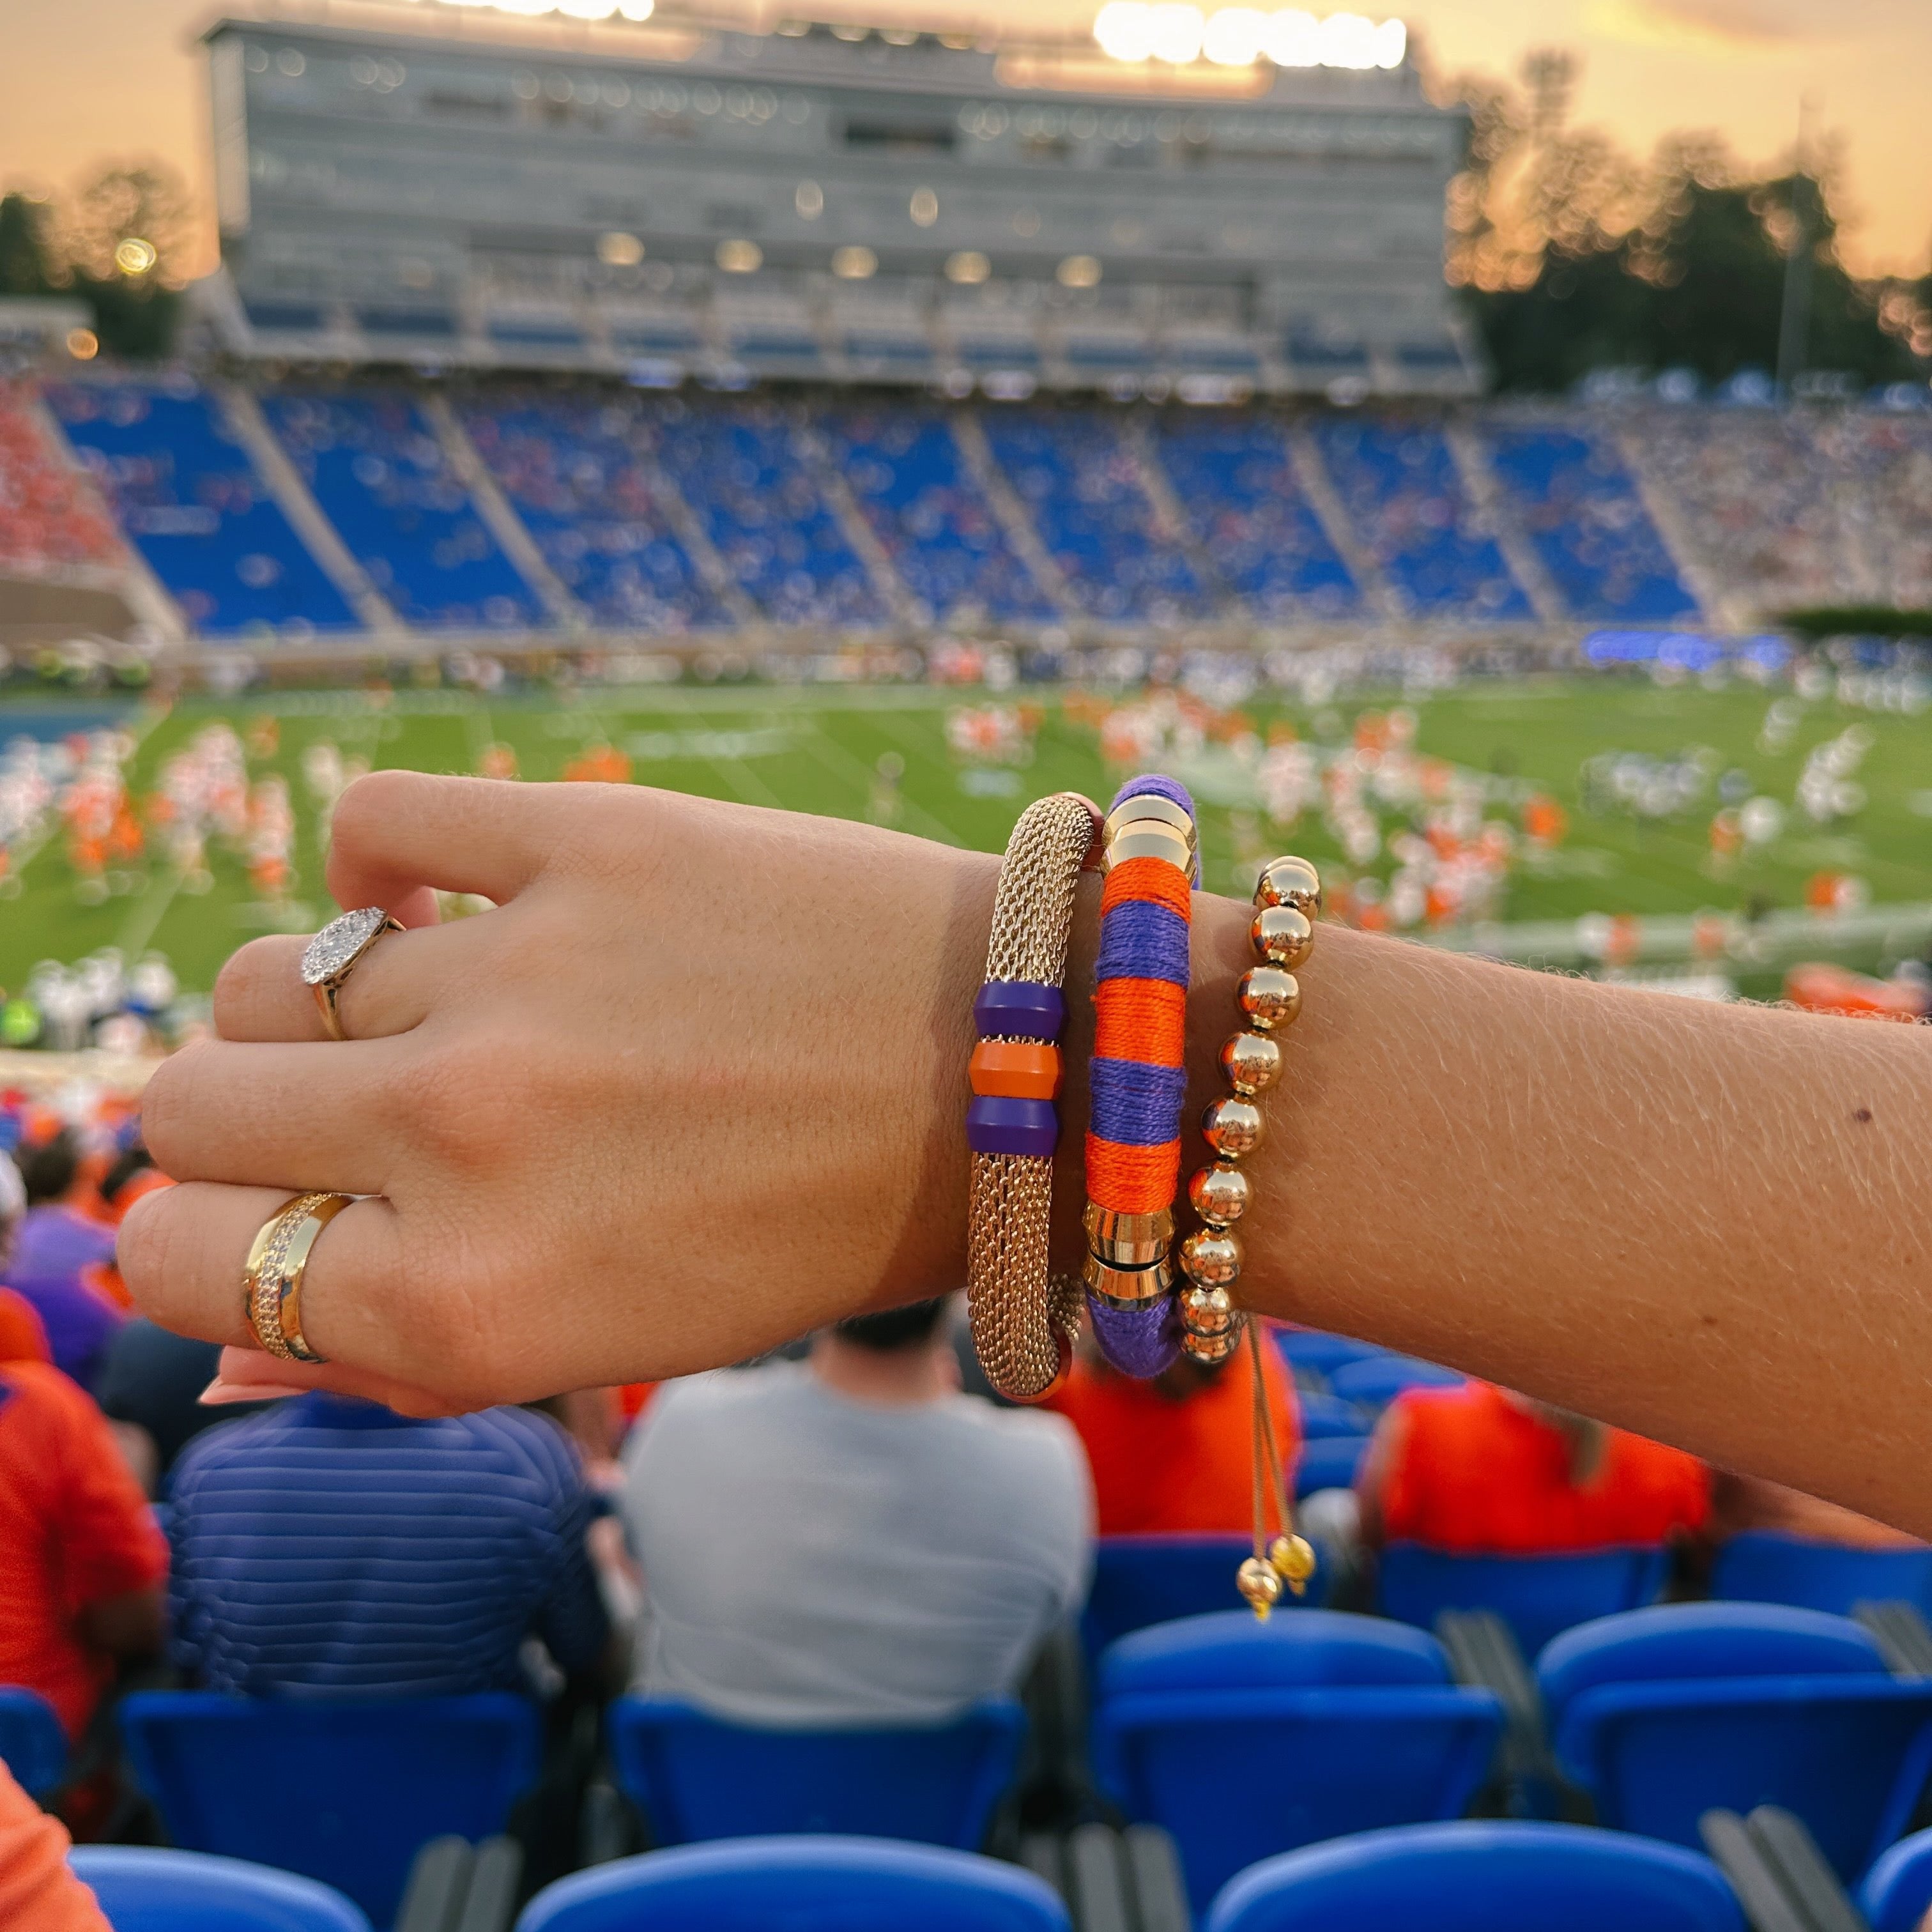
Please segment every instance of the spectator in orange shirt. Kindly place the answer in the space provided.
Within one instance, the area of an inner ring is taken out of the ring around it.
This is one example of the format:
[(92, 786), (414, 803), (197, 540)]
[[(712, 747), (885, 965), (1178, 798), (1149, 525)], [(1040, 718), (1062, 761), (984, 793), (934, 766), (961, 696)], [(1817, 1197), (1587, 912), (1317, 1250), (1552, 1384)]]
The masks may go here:
[[(1246, 1349), (1220, 1367), (1204, 1367), (1183, 1356), (1150, 1382), (1127, 1377), (1083, 1350), (1064, 1389), (1048, 1403), (1071, 1420), (1087, 1452), (1095, 1487), (1099, 1535), (1248, 1534), (1252, 1518), (1252, 1393)], [(1299, 1420), (1291, 1382), (1274, 1347), (1261, 1350), (1277, 1444), (1287, 1471), (1292, 1470), (1299, 1443)]]
[(1460, 1554), (1529, 1554), (1658, 1543), (1702, 1529), (1710, 1514), (1710, 1480), (1703, 1464), (1687, 1454), (1474, 1379), (1458, 1388), (1410, 1389), (1395, 1399), (1378, 1424), (1357, 1483), (1362, 1540), (1371, 1547), (1404, 1540)]
[(0, 1765), (0, 1925), (31, 1929), (31, 1932), (112, 1932), (92, 1891), (71, 1874), (65, 1862), (70, 1840), (58, 1822), (41, 1810)]
[(52, 1705), (71, 1739), (83, 1732), (120, 1659), (155, 1653), (162, 1641), (166, 1546), (103, 1417), (85, 1391), (44, 1360), (0, 1361), (0, 1681), (36, 1690)]
[(32, 1304), (14, 1291), (0, 1286), (0, 1363), (22, 1360), (47, 1363), (52, 1360), (44, 1326)]

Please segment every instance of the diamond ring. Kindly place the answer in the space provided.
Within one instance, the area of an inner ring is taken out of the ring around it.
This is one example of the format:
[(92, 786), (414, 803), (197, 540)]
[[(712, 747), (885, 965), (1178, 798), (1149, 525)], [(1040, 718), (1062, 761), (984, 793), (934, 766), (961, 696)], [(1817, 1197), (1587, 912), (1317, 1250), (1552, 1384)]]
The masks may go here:
[(300, 964), (301, 979), (312, 990), (327, 1034), (335, 1041), (346, 1040), (337, 1006), (340, 992), (352, 971), (384, 934), (404, 929), (381, 908), (370, 907), (344, 912), (315, 934), (304, 952)]

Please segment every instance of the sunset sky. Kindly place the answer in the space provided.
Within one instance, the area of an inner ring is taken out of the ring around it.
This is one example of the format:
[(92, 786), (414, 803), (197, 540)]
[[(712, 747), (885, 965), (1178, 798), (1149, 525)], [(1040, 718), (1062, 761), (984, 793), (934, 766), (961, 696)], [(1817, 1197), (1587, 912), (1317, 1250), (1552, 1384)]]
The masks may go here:
[[(1550, 46), (1573, 50), (1583, 64), (1574, 119), (1602, 126), (1641, 154), (1672, 130), (1716, 129), (1748, 160), (1770, 163), (1790, 152), (1802, 94), (1813, 97), (1814, 126), (1843, 145), (1848, 256), (1860, 272), (1924, 270), (1932, 253), (1932, 0), (1412, 0), (1402, 11), (1443, 70), (1513, 74), (1526, 50)], [(100, 159), (159, 156), (181, 167), (206, 203), (206, 109), (195, 32), (219, 10), (196, 0), (48, 0), (11, 9), (0, 71), (0, 184), (60, 189)], [(992, 0), (980, 8), (937, 4), (929, 13), (899, 1), (850, 9), (853, 17), (957, 26), (976, 21), (1085, 28), (1094, 8), (1056, 0)], [(326, 15), (326, 0), (300, 10), (310, 17)]]

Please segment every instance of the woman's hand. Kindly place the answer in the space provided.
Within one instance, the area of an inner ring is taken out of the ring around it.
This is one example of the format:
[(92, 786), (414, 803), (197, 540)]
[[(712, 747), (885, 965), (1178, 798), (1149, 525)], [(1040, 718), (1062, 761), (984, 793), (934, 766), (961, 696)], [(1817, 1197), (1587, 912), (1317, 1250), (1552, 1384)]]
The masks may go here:
[[(956, 1287), (964, 1277), (965, 1072), (998, 861), (872, 829), (628, 787), (519, 784), (393, 771), (362, 779), (339, 802), (328, 880), (340, 905), (382, 904), (413, 929), (380, 940), (355, 970), (340, 998), (347, 1042), (328, 1041), (298, 967), (303, 940), (257, 940), (229, 962), (214, 995), (218, 1038), (170, 1059), (148, 1087), (143, 1127), (158, 1162), (182, 1184), (140, 1202), (122, 1231), (121, 1264), (137, 1301), (168, 1328), (244, 1347), (243, 1262), (256, 1231), (294, 1192), (313, 1189), (362, 1195), (317, 1240), (303, 1289), (304, 1333), (332, 1366), (315, 1379), (423, 1410), (525, 1399), (595, 1384), (660, 1378), (743, 1358), (860, 1306)], [(484, 895), (496, 910), (439, 926), (431, 887)]]

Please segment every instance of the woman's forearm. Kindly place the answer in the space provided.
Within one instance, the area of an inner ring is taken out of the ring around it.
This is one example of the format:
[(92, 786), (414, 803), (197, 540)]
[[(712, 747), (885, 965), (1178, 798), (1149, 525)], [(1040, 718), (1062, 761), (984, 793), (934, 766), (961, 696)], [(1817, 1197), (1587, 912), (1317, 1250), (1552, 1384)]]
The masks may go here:
[[(1249, 1256), (1240, 1291), (1249, 1306), (1441, 1360), (1930, 1534), (1932, 1502), (1922, 1481), (1932, 1364), (1932, 1295), (1920, 1153), (1932, 1143), (1932, 1036), (1920, 1029), (1697, 1002), (1516, 969), (1324, 926), (1309, 965), (1279, 1087), (1264, 1098), (1269, 1138), (1253, 1160), (1258, 1197), (1242, 1225)], [(1215, 1054), (1234, 1022), (1234, 982), (1250, 962), (1246, 907), (1206, 897), (1197, 901), (1190, 1024), (1194, 1108), (1221, 1090)], [(1059, 1190), (1078, 1202), (1077, 1172)]]

